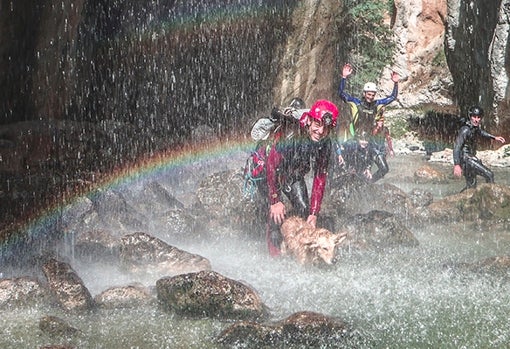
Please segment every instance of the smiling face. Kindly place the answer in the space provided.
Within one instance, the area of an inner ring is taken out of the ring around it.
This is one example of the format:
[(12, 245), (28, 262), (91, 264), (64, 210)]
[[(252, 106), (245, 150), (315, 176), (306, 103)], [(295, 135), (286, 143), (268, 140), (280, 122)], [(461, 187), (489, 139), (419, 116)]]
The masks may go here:
[(479, 127), (481, 122), (481, 116), (479, 115), (473, 115), (470, 117), (471, 123), (472, 125), (476, 127)]
[(370, 103), (374, 101), (376, 94), (376, 92), (371, 91), (367, 91), (365, 92), (364, 93), (364, 97), (367, 102)]
[(329, 132), (329, 126), (326, 126), (324, 122), (311, 118), (309, 118), (308, 125), (308, 133), (311, 140), (315, 142), (318, 142), (328, 136)]

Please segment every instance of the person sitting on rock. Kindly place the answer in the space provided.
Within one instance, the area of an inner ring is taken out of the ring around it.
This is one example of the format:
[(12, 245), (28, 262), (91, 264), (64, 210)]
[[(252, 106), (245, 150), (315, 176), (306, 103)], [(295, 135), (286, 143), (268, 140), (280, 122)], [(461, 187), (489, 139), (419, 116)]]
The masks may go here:
[(479, 137), (493, 139), (501, 143), (505, 144), (505, 139), (500, 136), (495, 136), (487, 132), (480, 127), (481, 120), (484, 113), (483, 109), (479, 106), (471, 106), (468, 111), (469, 120), (463, 125), (459, 129), (454, 145), (453, 155), (454, 165), (454, 176), (459, 177), (464, 175), (466, 181), (466, 185), (461, 191), (471, 188), (475, 188), (477, 184), (477, 176), (479, 175), (485, 178), (487, 183), (494, 183), (494, 174), (487, 166), (483, 165), (482, 161), (476, 157), (477, 144), (476, 142)]

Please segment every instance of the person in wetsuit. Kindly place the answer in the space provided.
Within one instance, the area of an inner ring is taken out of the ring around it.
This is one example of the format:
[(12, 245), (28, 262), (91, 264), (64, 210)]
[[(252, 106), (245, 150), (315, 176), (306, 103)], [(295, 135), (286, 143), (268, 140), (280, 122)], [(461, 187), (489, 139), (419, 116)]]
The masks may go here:
[(372, 178), (372, 182), (376, 182), (378, 180), (382, 178), (389, 172), (389, 168), (386, 157), (388, 152), (393, 158), (394, 152), (390, 132), (388, 127), (384, 125), (384, 107), (379, 110), (378, 116), (376, 116), (376, 124), (374, 128), (371, 133), (371, 143), (374, 149), (374, 161), (378, 168), (377, 172), (373, 174)]
[(368, 134), (364, 131), (358, 134), (353, 138), (348, 140), (342, 144), (340, 150), (342, 151), (338, 155), (341, 160), (340, 162), (343, 169), (346, 174), (356, 176), (363, 179), (367, 182), (371, 182), (373, 180), (373, 176), (371, 170), (372, 165), (376, 156), (376, 153), (374, 145), (370, 143)]
[(337, 153), (342, 142), (353, 137), (359, 132), (363, 132), (371, 133), (375, 126), (375, 118), (379, 109), (394, 101), (397, 97), (398, 91), (399, 74), (394, 71), (391, 74), (391, 80), (395, 83), (391, 94), (384, 98), (376, 99), (377, 87), (374, 82), (368, 82), (364, 85), (362, 98), (357, 98), (352, 96), (345, 91), (347, 79), (352, 73), (353, 67), (347, 62), (342, 69), (342, 76), (339, 87), (338, 93), (342, 100), (350, 106), (351, 114), (350, 122), (347, 128), (347, 133), (343, 135), (339, 135), (339, 140), (336, 146)]
[[(291, 137), (286, 137), (285, 132), (275, 133), (273, 143), (267, 157), (266, 166), (266, 178), (268, 201), (268, 228), (266, 234), (270, 254), (274, 256), (279, 255), (282, 238), (280, 228), (286, 216), (290, 211), (283, 201), (283, 194), (288, 198), (292, 206), (293, 214), (299, 215), (315, 228), (325, 188), (330, 157), (332, 150), (332, 144), (329, 134), (336, 124), (339, 112), (337, 106), (329, 100), (317, 100), (308, 111), (304, 112), (299, 121), (300, 129)], [(314, 175), (310, 199), (305, 181), (305, 175), (313, 168)]]
[(494, 183), (494, 174), (489, 168), (482, 164), (482, 161), (476, 157), (477, 143), (477, 139), (481, 137), (493, 139), (501, 143), (505, 143), (505, 139), (500, 136), (495, 136), (487, 132), (480, 127), (481, 119), (484, 113), (482, 108), (478, 106), (471, 106), (468, 111), (469, 120), (460, 128), (454, 144), (453, 156), (454, 164), (454, 176), (459, 177), (464, 175), (466, 181), (466, 185), (461, 191), (471, 188), (475, 188), (477, 184), (477, 176), (479, 175), (485, 178), (487, 183)]

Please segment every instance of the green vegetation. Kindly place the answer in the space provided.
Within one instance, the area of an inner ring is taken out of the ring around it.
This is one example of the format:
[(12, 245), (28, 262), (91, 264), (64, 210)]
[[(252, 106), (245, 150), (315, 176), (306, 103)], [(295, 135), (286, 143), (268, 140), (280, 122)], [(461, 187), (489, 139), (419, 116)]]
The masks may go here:
[(392, 120), (391, 125), (391, 134), (392, 138), (397, 139), (401, 138), (409, 131), (407, 119), (402, 117), (403, 118), (395, 118), (395, 120)]
[(432, 61), (432, 65), (436, 67), (445, 66), (446, 66), (447, 62), (446, 61), (446, 56), (444, 50), (445, 49), (440, 49)]
[(389, 25), (385, 24), (385, 18), (392, 18), (394, 9), (394, 0), (346, 0), (345, 3), (347, 11), (347, 19), (350, 28), (352, 39), (349, 43), (350, 60), (357, 70), (356, 78), (360, 84), (367, 81), (377, 81), (384, 67), (393, 64), (393, 52), (395, 45), (392, 39), (393, 33)]

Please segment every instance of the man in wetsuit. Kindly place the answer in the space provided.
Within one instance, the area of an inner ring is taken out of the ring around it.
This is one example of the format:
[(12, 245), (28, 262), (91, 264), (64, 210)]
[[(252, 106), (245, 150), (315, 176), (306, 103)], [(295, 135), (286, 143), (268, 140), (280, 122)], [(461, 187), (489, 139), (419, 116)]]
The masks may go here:
[[(267, 240), (270, 254), (274, 256), (279, 255), (282, 238), (280, 231), (280, 227), (289, 211), (283, 201), (283, 194), (289, 199), (292, 206), (293, 213), (302, 217), (310, 224), (315, 227), (320, 209), (326, 183), (329, 160), (332, 149), (332, 144), (329, 134), (336, 124), (339, 112), (335, 104), (327, 100), (317, 100), (308, 111), (303, 113), (299, 121), (300, 128), (298, 133), (290, 137), (286, 137), (284, 132), (276, 133), (273, 144), (267, 156), (266, 169), (266, 179), (268, 195), (268, 221)], [(312, 164), (314, 173), (311, 197), (309, 198), (304, 176), (310, 171)]]
[(387, 153), (393, 157), (394, 153), (390, 132), (388, 127), (384, 125), (384, 107), (380, 109), (380, 110), (376, 118), (376, 125), (371, 134), (371, 143), (374, 149), (374, 161), (378, 168), (377, 172), (372, 176), (372, 182), (375, 182), (380, 179), (384, 177), (389, 171), (389, 167), (386, 158)]
[(338, 93), (342, 100), (350, 106), (351, 112), (351, 120), (348, 128), (349, 134), (339, 137), (344, 139), (341, 139), (338, 145), (339, 146), (341, 142), (353, 137), (358, 133), (364, 131), (370, 133), (375, 126), (375, 118), (379, 109), (384, 106), (392, 102), (397, 98), (398, 90), (399, 74), (394, 71), (391, 74), (391, 79), (394, 83), (394, 86), (391, 95), (381, 99), (375, 99), (377, 91), (377, 86), (372, 82), (367, 82), (364, 86), (363, 91), (363, 95), (361, 99), (354, 97), (345, 92), (345, 88), (347, 79), (352, 73), (353, 70), (351, 65), (348, 63), (344, 65), (342, 72), (342, 78), (339, 87)]
[(483, 109), (478, 106), (471, 106), (468, 111), (469, 120), (461, 127), (456, 138), (453, 151), (454, 167), (454, 175), (457, 177), (464, 175), (466, 181), (466, 185), (461, 191), (471, 188), (475, 188), (477, 184), (477, 175), (483, 176), (487, 183), (494, 183), (494, 174), (489, 168), (482, 164), (482, 161), (476, 157), (476, 142), (479, 137), (494, 139), (501, 143), (505, 143), (505, 139), (500, 136), (495, 136), (480, 128), (480, 123), (483, 116)]
[(373, 181), (373, 176), (371, 170), (372, 165), (376, 156), (376, 151), (374, 145), (369, 143), (369, 135), (364, 131), (358, 134), (353, 138), (348, 140), (341, 145), (340, 152), (337, 151), (340, 163), (346, 175), (353, 175), (363, 179), (367, 182)]

